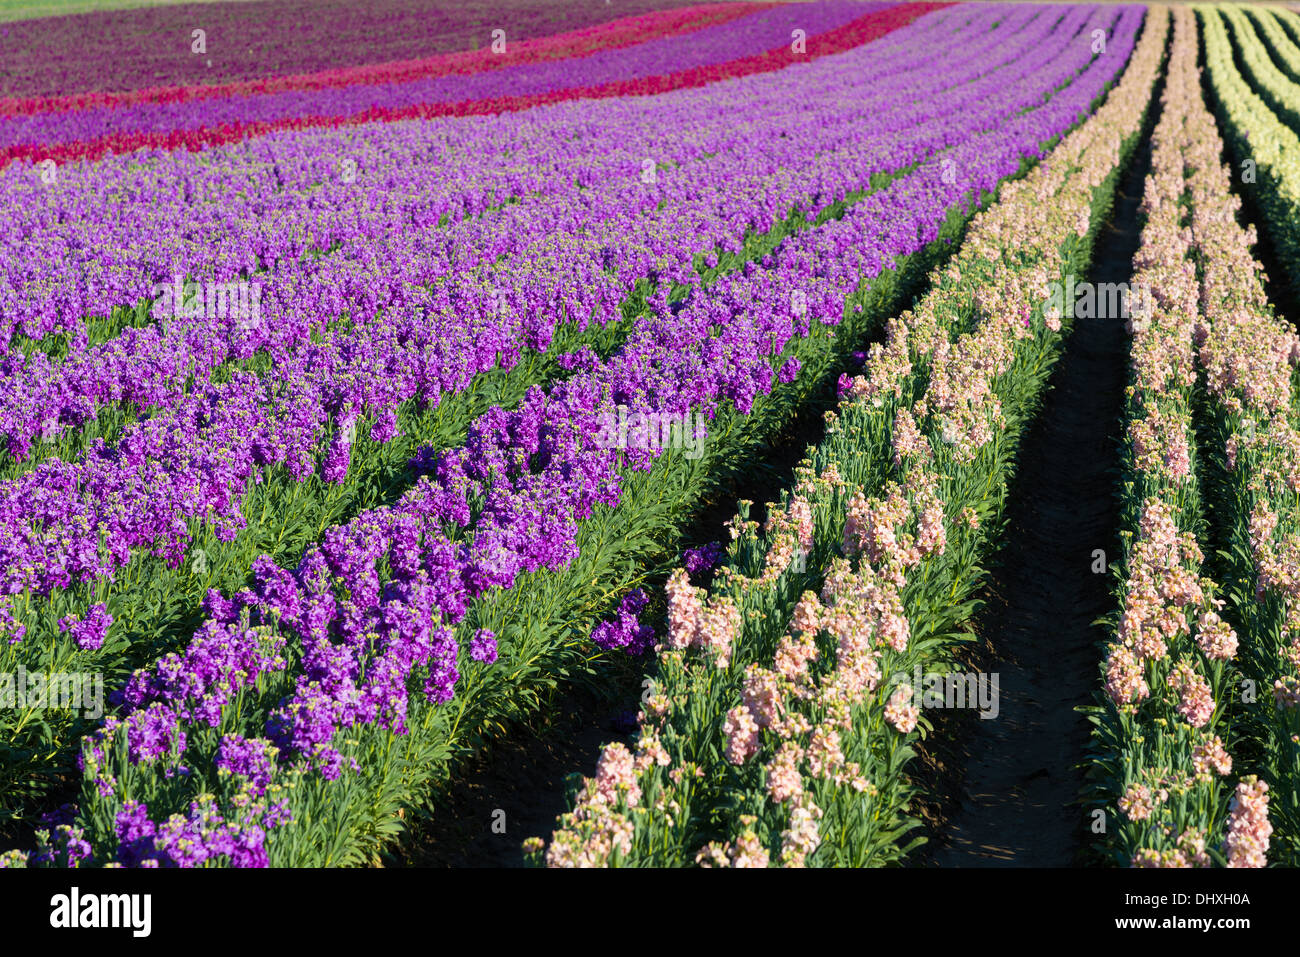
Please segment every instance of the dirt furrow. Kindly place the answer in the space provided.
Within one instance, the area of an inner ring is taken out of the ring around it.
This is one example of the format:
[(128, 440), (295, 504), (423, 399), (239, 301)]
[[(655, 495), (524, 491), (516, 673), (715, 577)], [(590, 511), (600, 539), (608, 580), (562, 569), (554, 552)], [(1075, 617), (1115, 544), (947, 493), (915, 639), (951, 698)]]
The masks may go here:
[[(1089, 702), (1097, 681), (1098, 643), (1105, 635), (1094, 623), (1113, 607), (1109, 574), (1096, 571), (1118, 556), (1116, 483), (1121, 412), (1127, 375), (1128, 338), (1122, 317), (1087, 318), (1077, 317), (1038, 418), (1024, 437), (1007, 513), (1004, 539), (975, 629), (981, 641), (965, 657), (968, 668), (1000, 676), (997, 717), (948, 720), (938, 730), (954, 729), (961, 744), (939, 759), (955, 792), (944, 805), (925, 864), (933, 866), (1017, 866), (1062, 867), (1073, 865), (1088, 831), (1076, 800), (1083, 782), (1080, 766), (1090, 726), (1076, 708)], [(1142, 141), (1121, 181), (1111, 219), (1099, 234), (1089, 283), (1127, 283), (1139, 240), (1139, 206), (1150, 159), (1150, 118)]]

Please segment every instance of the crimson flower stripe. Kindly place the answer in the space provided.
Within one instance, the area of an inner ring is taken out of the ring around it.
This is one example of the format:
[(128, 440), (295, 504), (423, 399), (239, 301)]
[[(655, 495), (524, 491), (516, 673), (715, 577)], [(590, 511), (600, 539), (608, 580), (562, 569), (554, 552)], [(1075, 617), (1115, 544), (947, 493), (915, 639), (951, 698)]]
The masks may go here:
[(446, 75), (465, 75), (476, 72), (620, 49), (651, 39), (680, 35), (727, 22), (754, 12), (782, 5), (778, 2), (739, 2), (703, 4), (678, 10), (660, 10), (542, 38), (516, 41), (499, 54), (490, 50), (462, 51), (409, 60), (332, 68), (309, 73), (274, 76), (216, 84), (146, 87), (125, 91), (91, 91), (54, 96), (0, 99), (0, 117), (131, 106), (143, 103), (177, 103), (296, 90), (323, 90), (370, 83), (392, 83)]
[(808, 39), (808, 54), (795, 54), (788, 44), (772, 51), (672, 73), (529, 94), (503, 94), (486, 98), (448, 102), (419, 103), (401, 107), (374, 106), (340, 115), (300, 115), (265, 121), (221, 123), (200, 129), (110, 134), (87, 140), (52, 144), (22, 143), (0, 148), (0, 167), (18, 160), (66, 162), (146, 149), (195, 150), (286, 130), (349, 126), (379, 121), (388, 122), (417, 118), (488, 115), (525, 110), (571, 100), (650, 95), (783, 69), (809, 59), (841, 52), (876, 39), (948, 3), (919, 3), (895, 6), (861, 16), (848, 25)]

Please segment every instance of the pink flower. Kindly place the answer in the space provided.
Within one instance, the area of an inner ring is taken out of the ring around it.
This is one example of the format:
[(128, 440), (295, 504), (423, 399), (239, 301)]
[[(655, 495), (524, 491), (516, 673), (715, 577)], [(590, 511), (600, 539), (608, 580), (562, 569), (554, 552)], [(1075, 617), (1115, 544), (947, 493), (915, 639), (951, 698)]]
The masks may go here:
[(835, 729), (820, 724), (815, 730), (807, 752), (809, 769), (813, 776), (820, 778), (831, 778), (836, 771), (844, 765), (845, 758), (840, 746), (839, 734)]
[(814, 634), (821, 629), (821, 621), (822, 607), (815, 593), (808, 591), (803, 593), (800, 600), (796, 606), (791, 621), (791, 631)]
[(1238, 639), (1233, 629), (1213, 611), (1206, 611), (1198, 618), (1196, 641), (1198, 646), (1210, 660), (1230, 660), (1235, 656), (1238, 646)]
[(679, 567), (671, 575), (665, 587), (668, 610), (667, 644), (674, 649), (685, 649), (694, 643), (702, 611), (700, 591), (690, 584), (685, 569)]
[(793, 799), (803, 793), (803, 781), (799, 766), (802, 757), (801, 748), (788, 741), (780, 748), (767, 767), (767, 783), (769, 795), (774, 802), (781, 803)]
[(1251, 775), (1240, 782), (1230, 805), (1228, 826), (1224, 844), (1229, 867), (1240, 868), (1258, 868), (1266, 866), (1270, 835), (1273, 829), (1268, 819), (1268, 784)]
[(910, 685), (900, 684), (891, 696), (885, 708), (884, 717), (898, 732), (905, 734), (909, 733), (915, 728), (919, 715), (919, 708), (908, 704), (913, 696), (913, 690)]
[(946, 531), (943, 504), (937, 501), (933, 501), (922, 510), (918, 525), (916, 546), (923, 557), (933, 553), (942, 555), (946, 548)]
[(742, 694), (745, 705), (758, 727), (763, 728), (771, 728), (779, 719), (783, 709), (783, 697), (778, 676), (773, 672), (765, 670), (755, 663), (748, 666), (743, 681)]
[(595, 788), (601, 802), (611, 804), (615, 803), (621, 792), (624, 796), (628, 806), (636, 806), (640, 797), (640, 789), (637, 783), (635, 761), (626, 746), (618, 742), (607, 745), (604, 749), (598, 763), (594, 780)]
[(769, 864), (769, 857), (767, 851), (762, 845), (757, 835), (752, 832), (748, 832), (737, 839), (735, 848), (731, 856), (732, 868), (766, 868)]
[(728, 712), (723, 723), (723, 730), (727, 737), (727, 743), (725, 751), (726, 760), (735, 765), (742, 765), (759, 750), (759, 727), (747, 707), (735, 707)]
[(1107, 660), (1107, 675), (1106, 690), (1118, 708), (1131, 708), (1149, 696), (1149, 688), (1144, 678), (1142, 665), (1128, 648), (1116, 645), (1111, 647), (1111, 652)]
[(930, 447), (928, 441), (920, 430), (910, 411), (906, 409), (901, 409), (895, 414), (891, 439), (893, 450), (893, 459), (895, 466), (901, 468), (905, 460), (915, 457), (928, 458)]
[(1221, 739), (1216, 735), (1206, 742), (1196, 745), (1193, 750), (1193, 765), (1197, 775), (1209, 776), (1211, 770), (1225, 777), (1232, 769), (1232, 762)]
[(701, 647), (711, 649), (716, 655), (716, 663), (718, 667), (725, 667), (730, 663), (731, 648), (741, 629), (741, 616), (740, 609), (730, 597), (715, 597), (704, 610), (699, 622), (696, 640)]
[(671, 758), (664, 746), (657, 732), (649, 729), (643, 729), (639, 740), (635, 761), (636, 771), (641, 772), (654, 765), (666, 768), (671, 762)]
[(1125, 792), (1118, 802), (1120, 811), (1130, 820), (1136, 822), (1147, 819), (1153, 811), (1157, 802), (1154, 798), (1149, 787), (1139, 784), (1132, 784)]
[(788, 509), (789, 520), (796, 531), (799, 542), (803, 549), (808, 550), (812, 548), (813, 543), (814, 519), (810, 503), (801, 496), (795, 496), (790, 502)]
[(1189, 662), (1181, 661), (1167, 679), (1169, 687), (1181, 696), (1176, 711), (1194, 727), (1203, 727), (1213, 715), (1215, 705), (1209, 683), (1197, 673)]
[(818, 822), (822, 815), (820, 808), (806, 797), (803, 802), (795, 806), (791, 811), (789, 825), (782, 833), (781, 863), (787, 867), (804, 867), (807, 859), (821, 844)]
[(1272, 692), (1275, 705), (1280, 709), (1289, 711), (1300, 708), (1300, 680), (1293, 676), (1286, 676), (1275, 681)]
[(878, 658), (872, 654), (856, 654), (840, 660), (836, 674), (837, 683), (852, 704), (859, 704), (867, 694), (875, 690), (882, 675)]
[(809, 663), (817, 658), (818, 654), (816, 642), (810, 634), (803, 634), (798, 639), (787, 635), (783, 636), (778, 645), (775, 658), (776, 668), (784, 678), (792, 682), (798, 682), (807, 676)]

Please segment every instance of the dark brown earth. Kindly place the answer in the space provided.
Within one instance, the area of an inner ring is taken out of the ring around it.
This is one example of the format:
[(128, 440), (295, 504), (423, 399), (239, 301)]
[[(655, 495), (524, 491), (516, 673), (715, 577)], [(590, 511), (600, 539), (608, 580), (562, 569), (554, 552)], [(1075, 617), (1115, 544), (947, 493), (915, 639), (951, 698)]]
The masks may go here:
[[(1004, 542), (975, 626), (979, 641), (962, 656), (966, 669), (999, 674), (999, 714), (985, 721), (972, 712), (939, 714), (943, 720), (925, 746), (920, 783), (938, 795), (923, 808), (932, 842), (918, 864), (945, 867), (988, 866), (1068, 867), (1078, 861), (1088, 832), (1083, 810), (1076, 802), (1084, 780), (1081, 766), (1090, 726), (1077, 708), (1089, 703), (1096, 686), (1104, 629), (1093, 623), (1113, 609), (1110, 574), (1094, 572), (1094, 549), (1104, 549), (1106, 565), (1118, 556), (1116, 484), (1122, 403), (1127, 376), (1127, 336), (1122, 318), (1077, 318), (1042, 409), (1022, 440), (1019, 469), (1011, 488)], [(1111, 218), (1098, 236), (1090, 282), (1127, 282), (1139, 237), (1138, 208), (1150, 159), (1149, 126), (1122, 179)]]
[(382, 861), (388, 867), (521, 867), (524, 862), (520, 844), (531, 835), (549, 839), (558, 815), (566, 811), (566, 776), (575, 771), (592, 774), (603, 744), (620, 738), (618, 715), (607, 700), (580, 690), (567, 695), (534, 723), (501, 740), (490, 753), (477, 756), (462, 766), (455, 789), (450, 789), (432, 814), (410, 820), (412, 832), (402, 846)]

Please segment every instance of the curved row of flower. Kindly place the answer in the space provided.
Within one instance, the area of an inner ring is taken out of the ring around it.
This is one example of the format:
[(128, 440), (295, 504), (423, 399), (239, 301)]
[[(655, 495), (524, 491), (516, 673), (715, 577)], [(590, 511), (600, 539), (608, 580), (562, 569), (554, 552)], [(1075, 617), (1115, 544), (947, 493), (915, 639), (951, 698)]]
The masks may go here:
[[(433, 458), (433, 481), (422, 481), (398, 505), (364, 514), (311, 549), (294, 572), (259, 561), (253, 587), (232, 599), (210, 595), (210, 617), (186, 651), (135, 677), (125, 690), (130, 716), (110, 723), (86, 747), (80, 824), (97, 859), (135, 862), (150, 822), (214, 790), (226, 796), (215, 820), (244, 820), (231, 788), (259, 782), (293, 817), (263, 834), (272, 863), (337, 863), (353, 860), (396, 828), (393, 813), (445, 775), (446, 760), (489, 726), (524, 710), (538, 687), (554, 682), (555, 668), (579, 655), (568, 635), (629, 583), (660, 542), (679, 525), (725, 457), (742, 453), (803, 399), (812, 384), (876, 316), (870, 298), (862, 315), (851, 311), (862, 278), (873, 277), (868, 296), (892, 306), (890, 262), (933, 243), (946, 219), (1079, 119), (1127, 60), (1143, 11), (1125, 6), (1104, 54), (1062, 92), (994, 131), (970, 137), (947, 154), (959, 176), (934, 159), (851, 208), (843, 219), (789, 237), (765, 269), (749, 268), (672, 309), (660, 295), (619, 354), (548, 391), (533, 390), (517, 412), (492, 411), (471, 430), (468, 446)], [(638, 440), (622, 451), (596, 440), (619, 404), (638, 414), (713, 414), (702, 459), (668, 463), (657, 444)], [(282, 756), (266, 777), (249, 772), (248, 750), (266, 754), (261, 734), (273, 736)], [(148, 856), (179, 862), (161, 841)], [(426, 676), (423, 694), (408, 696), (408, 681)]]
[(1225, 4), (1214, 9), (1227, 23), (1243, 68), (1243, 77), (1278, 116), (1295, 131), (1300, 131), (1300, 88), (1279, 64), (1294, 58), (1295, 46), (1286, 35), (1273, 11), (1268, 9), (1248, 12), (1246, 7), (1233, 4)]
[[(1264, 226), (1271, 236), (1287, 282), (1294, 291), (1300, 293), (1300, 96), (1300, 86), (1292, 83), (1277, 69), (1251, 23), (1233, 7), (1197, 7), (1205, 38), (1206, 62), (1219, 120), (1246, 183), (1251, 183), (1265, 217)], [(1234, 61), (1234, 47), (1250, 77), (1240, 74)], [(1225, 20), (1232, 23), (1235, 43), (1229, 37)], [(1279, 111), (1287, 111), (1293, 126), (1279, 117)]]
[[(818, 172), (818, 164), (862, 163), (884, 174), (943, 144), (915, 129), (937, 118), (930, 98), (946, 92), (957, 109), (972, 105), (1007, 79), (980, 75), (1015, 62), (1039, 37), (1027, 36), (1003, 57), (981, 57), (973, 67), (954, 61), (955, 76), (926, 80), (917, 44), (931, 40), (936, 57), (952, 56), (962, 37), (936, 23), (939, 32), (919, 31), (873, 50), (879, 58), (852, 82), (885, 81), (867, 100), (850, 100), (836, 76), (820, 71), (809, 81), (836, 84), (807, 116), (813, 127), (796, 141), (785, 135), (801, 87), (753, 102), (745, 125), (724, 127), (715, 106), (707, 115), (666, 102), (637, 110), (613, 131), (588, 143), (597, 153), (581, 176), (543, 156), (511, 203), (412, 239), (403, 225), (416, 209), (377, 210), (362, 229), (330, 212), (333, 202), (357, 202), (356, 190), (317, 195), (309, 188), (289, 200), (310, 217), (335, 221), (322, 238), (330, 252), (268, 250), (252, 262), (220, 262), (260, 228), (230, 238), (233, 246), (189, 255), (185, 242), (150, 250), (147, 261), (125, 262), (118, 272), (132, 287), (102, 290), (89, 308), (105, 311), (161, 285), (165, 294), (158, 311), (182, 314), (74, 351), (60, 362), (40, 351), (10, 356), (0, 366), (0, 431), (15, 458), (24, 459), (35, 441), (58, 440), (64, 429), (96, 416), (105, 405), (173, 406), (192, 376), (201, 382), (224, 362), (265, 352), (272, 367), (306, 363), (324, 380), (348, 382), (370, 353), (361, 343), (376, 331), (405, 344), (431, 328), (451, 342), (479, 336), (482, 355), (469, 363), (476, 372), (485, 360), (511, 365), (522, 348), (547, 343), (562, 323), (608, 322), (639, 280), (655, 271), (666, 281), (683, 281), (695, 258), (748, 229), (766, 233), (796, 205), (814, 213), (843, 197), (843, 190)], [(174, 277), (197, 276), (232, 301), (247, 268), (259, 291), (257, 316), (229, 301), (220, 311), (164, 274), (170, 267)], [(463, 372), (464, 360), (435, 355), (420, 396), (432, 401)], [(61, 323), (78, 322), (69, 304), (34, 298), (12, 314), (19, 328), (58, 305)], [(64, 277), (109, 257), (113, 230), (61, 271)], [(978, 52), (1005, 38), (987, 14), (970, 30)], [(545, 123), (531, 133), (562, 141), (575, 135), (572, 124)], [(61, 222), (54, 230), (74, 246), (96, 225), (87, 220), (85, 230)], [(665, 123), (691, 120), (692, 136), (664, 141)], [(29, 253), (9, 266), (20, 274), (37, 270)], [(75, 188), (52, 214), (81, 205)], [(375, 174), (366, 170), (357, 189), (369, 191)], [(399, 205), (412, 195), (409, 185), (396, 190)], [(343, 314), (350, 319), (344, 329), (326, 321)], [(645, 154), (660, 158), (647, 177)], [(281, 227), (315, 229), (311, 219)], [(858, 109), (876, 113), (864, 127)], [(424, 185), (437, 189), (446, 169)], [(897, 138), (897, 157), (885, 147)], [(58, 283), (39, 283), (53, 294)]]
[(1225, 594), (1230, 599), (1223, 616), (1235, 625), (1241, 642), (1238, 726), (1243, 741), (1250, 740), (1251, 770), (1263, 779), (1239, 795), (1240, 833), (1233, 839), (1236, 859), (1293, 866), (1300, 862), (1300, 627), (1296, 568), (1300, 550), (1300, 399), (1295, 368), (1300, 361), (1300, 339), (1291, 325), (1273, 313), (1264, 290), (1262, 265), (1254, 259), (1255, 230), (1240, 228), (1235, 218), (1240, 203), (1231, 191), (1232, 171), (1219, 164), (1221, 142), (1211, 129), (1196, 143), (1197, 161), (1189, 180), (1191, 228), (1200, 275), (1201, 322), (1198, 354), (1207, 396), (1208, 469), (1223, 548)]
[[(93, 142), (108, 136), (121, 141), (133, 135), (166, 135), (192, 130), (286, 122), (300, 124), (303, 118), (353, 116), (374, 109), (394, 111), (417, 106), (490, 100), (506, 95), (535, 95), (614, 82), (626, 82), (698, 68), (719, 67), (772, 48), (790, 49), (794, 29), (803, 29), (808, 58), (817, 57), (820, 36), (851, 22), (890, 8), (883, 3), (854, 0), (820, 0), (811, 4), (770, 6), (691, 31), (676, 31), (662, 38), (649, 34), (611, 48), (565, 58), (548, 57), (468, 71), (438, 70), (404, 79), (400, 74), (374, 77), (370, 82), (248, 93), (175, 102), (148, 102), (17, 116), (0, 116), (0, 156), (28, 155), (38, 159), (62, 144)], [(488, 63), (502, 58), (488, 50), (477, 58)], [(5, 152), (23, 146), (30, 148), (22, 153)]]
[[(268, 94), (242, 100), (237, 111), (229, 100), (205, 100), (192, 107), (142, 106), (100, 114), (81, 111), (34, 118), (23, 136), (59, 136), (61, 131), (88, 137), (57, 142), (27, 141), (0, 147), (0, 166), (18, 159), (64, 161), (151, 148), (195, 150), (279, 131), (343, 126), (417, 118), (497, 114), (570, 101), (655, 94), (785, 69), (813, 58), (846, 51), (894, 30), (941, 6), (933, 2), (893, 5), (880, 9), (851, 0), (822, 0), (812, 10), (848, 12), (855, 18), (797, 44), (786, 28), (781, 46), (764, 52), (714, 61), (731, 50), (732, 37), (719, 26), (715, 46), (695, 43), (697, 36), (646, 43), (645, 55), (609, 55), (454, 78), (300, 93)], [(771, 16), (801, 22), (818, 16), (799, 5), (797, 17), (779, 9)], [(706, 61), (684, 69), (656, 73), (684, 56), (688, 61), (699, 57)], [(582, 78), (586, 70), (596, 81), (572, 86), (572, 73)], [(191, 112), (203, 116), (205, 125), (187, 126)], [(447, 98), (473, 88), (480, 94), (468, 99)], [(253, 115), (265, 111), (270, 119), (243, 119), (240, 112)], [(129, 123), (139, 123), (144, 128), (114, 132)], [(682, 44), (686, 52), (661, 49)], [(627, 71), (644, 71), (625, 79)], [(511, 92), (523, 85), (525, 92)]]
[[(1292, 82), (1300, 82), (1300, 47), (1291, 34), (1300, 29), (1300, 17), (1284, 8), (1259, 8), (1247, 6), (1244, 11), (1273, 55), (1274, 66)], [(1288, 24), (1292, 32), (1287, 31)]]
[(459, 75), (585, 55), (632, 46), (650, 40), (682, 35), (773, 7), (778, 3), (740, 1), (712, 3), (652, 11), (553, 35), (512, 40), (504, 50), (472, 49), (392, 62), (366, 62), (342, 67), (335, 65), (319, 71), (195, 85), (146, 86), (122, 91), (81, 91), (50, 96), (0, 98), (0, 118), (91, 109), (116, 108), (148, 103), (165, 104), (296, 90), (322, 90), (369, 83), (393, 83), (438, 76)]
[[(426, 121), (368, 125), (362, 130), (288, 132), (201, 153), (143, 153), (54, 168), (18, 164), (0, 170), (0, 189), (11, 215), (0, 226), (0, 339), (7, 352), (14, 336), (37, 340), (59, 332), (77, 333), (85, 317), (101, 317), (158, 298), (157, 286), (178, 276), (214, 284), (248, 280), (264, 283), (267, 312), (278, 294), (303, 286), (315, 274), (300, 260), (325, 254), (322, 269), (353, 259), (361, 282), (344, 286), (347, 293), (376, 288), (359, 306), (400, 305), (401, 281), (427, 284), (440, 274), (448, 256), (433, 225), (465, 219), (536, 194), (580, 205), (585, 188), (613, 179), (634, 190), (646, 159), (670, 165), (726, 148), (735, 136), (751, 134), (771, 150), (792, 144), (769, 143), (780, 133), (719, 125), (716, 112), (744, 116), (752, 100), (760, 119), (788, 103), (787, 82), (825, 84), (818, 92), (835, 102), (863, 69), (876, 75), (869, 53), (856, 51), (783, 78), (766, 74), (661, 98), (575, 103), (488, 119)], [(406, 263), (425, 259), (436, 264), (422, 275)], [(789, 141), (800, 126), (792, 116), (782, 130)], [(565, 221), (561, 206), (544, 211), (545, 218)], [(924, 33), (933, 18), (926, 16), (916, 29)], [(972, 30), (976, 43), (989, 28)], [(895, 50), (887, 41), (871, 51)]]
[(1221, 847), (1235, 866), (1245, 862), (1244, 849), (1225, 839), (1233, 762), (1227, 750), (1238, 638), (1220, 614), (1224, 604), (1217, 584), (1202, 574), (1205, 523), (1193, 416), (1197, 389), (1195, 354), (1199, 294), (1191, 230), (1183, 223), (1189, 178), (1219, 142), (1200, 93), (1195, 18), (1182, 8), (1177, 13), (1161, 119), (1153, 135), (1152, 165), (1141, 207), (1146, 219), (1134, 263), (1128, 327), (1132, 335), (1125, 440), (1118, 626), (1103, 667), (1107, 704), (1094, 729), (1094, 784), (1108, 819), (1107, 842), (1117, 860), (1135, 866), (1207, 866)]
[[(343, 456), (334, 460), (326, 479), (337, 482), (346, 468), (346, 482), (337, 486), (313, 477), (303, 483), (273, 469), (261, 484), (243, 489), (237, 505), (249, 522), (232, 541), (223, 541), (213, 529), (201, 530), (186, 568), (171, 568), (163, 557), (138, 559), (107, 582), (54, 590), (47, 601), (22, 606), (8, 622), (11, 636), (23, 639), (3, 652), (12, 669), (18, 664), (34, 668), (34, 658), (54, 647), (55, 659), (44, 664), (66, 671), (102, 671), (123, 674), (182, 642), (204, 593), (215, 586), (231, 594), (247, 584), (254, 558), (266, 550), (288, 567), (326, 527), (346, 521), (361, 510), (391, 500), (407, 483), (404, 464), (414, 450), (415, 435), (446, 448), (460, 443), (472, 419), (493, 402), (508, 406), (522, 399), (528, 386), (547, 379), (547, 370), (572, 370), (594, 358), (586, 347), (564, 360), (528, 358), (503, 378), (474, 379), (469, 390), (396, 420), (403, 437), (359, 435), (356, 446), (347, 445), (345, 428), (336, 433)], [(911, 126), (906, 99), (901, 99), (902, 120), (892, 125), (887, 114), (867, 128), (859, 122), (859, 141), (849, 140), (842, 149), (804, 158), (799, 180), (787, 174), (784, 184), (827, 199), (846, 192), (893, 163), (924, 154), (960, 136), (960, 127), (940, 118), (899, 137), (888, 134), (891, 125)], [(147, 424), (174, 454), (154, 458), (148, 443), (119, 443), (132, 457), (115, 463), (113, 453), (96, 456), (128, 491), (127, 508), (111, 508), (102, 483), (85, 499), (97, 515), (114, 515), (117, 547), (125, 546), (123, 519), (133, 514), (149, 522), (164, 519), (171, 497), (140, 481), (141, 471), (172, 476), (183, 495), (190, 486), (176, 454), (175, 410), (167, 410)], [(258, 470), (257, 449), (294, 447), (266, 440), (268, 425), (263, 409), (234, 402), (233, 414), (216, 417), (213, 405), (198, 405), (194, 420), (211, 426), (190, 445), (201, 462), (221, 466), (203, 470), (199, 491), (227, 481), (239, 492), (244, 480), (231, 481), (228, 450), (242, 448), (242, 468)], [(359, 372), (351, 379), (358, 384), (387, 382), (403, 361), (427, 370), (429, 354), (393, 335), (373, 342), (385, 350), (378, 376)], [(34, 756), (48, 754), (52, 743), (75, 740), (76, 723), (28, 723), (26, 714), (15, 717), (20, 726), (41, 738), (29, 749)], [(25, 482), (31, 496), (17, 498), (17, 515), (35, 501), (48, 522), (59, 505), (50, 499), (52, 466), (32, 473)], [(287, 373), (303, 364), (286, 360), (267, 379), (285, 382), (285, 392), (300, 395), (304, 383), (318, 382), (322, 390), (332, 386), (318, 349), (315, 367), (295, 383)], [(1074, 56), (1055, 59), (1040, 84), (1018, 94), (1025, 103), (1039, 97), (1034, 89), (1050, 89), (1055, 76), (1090, 56), (1088, 45), (1076, 43)], [(84, 514), (48, 538), (53, 555), (66, 556), (67, 539), (80, 535), (97, 543), (98, 536), (84, 534), (93, 525)], [(65, 623), (92, 619), (108, 612), (114, 621), (110, 634), (76, 641)], [(1068, 18), (1055, 44), (1045, 44), (1031, 32), (1022, 43), (1039, 57), (1068, 42), (1087, 14)], [(337, 345), (350, 359), (366, 355), (362, 332), (353, 324)], [(955, 94), (952, 100), (924, 103), (922, 117), (946, 104), (954, 110), (973, 103), (968, 96)], [(678, 262), (689, 269), (692, 243), (701, 238), (682, 228), (676, 243), (684, 247)], [(975, 109), (960, 109), (964, 124), (996, 126), (996, 121)], [(27, 763), (14, 759), (6, 770), (21, 779), (33, 772)], [(553, 344), (552, 352), (583, 344), (571, 336)], [(706, 201), (688, 222), (698, 223), (714, 207)], [(719, 238), (725, 234), (727, 218), (719, 216), (712, 227)], [(957, 78), (979, 74), (961, 65), (950, 72)], [(888, 91), (905, 90), (906, 75), (899, 74)], [(862, 104), (854, 101), (845, 122), (858, 118)], [(752, 221), (771, 216), (760, 207), (748, 215)], [(999, 84), (982, 80), (973, 86), (986, 92)], [(760, 183), (751, 203), (770, 196)], [(791, 194), (778, 190), (775, 202), (788, 202)], [(467, 373), (462, 346), (458, 372)], [(1005, 97), (993, 100), (1008, 112)], [(493, 342), (480, 331), (485, 347)], [(242, 434), (245, 445), (231, 443)], [(408, 321), (418, 327), (418, 313)]]
[[(997, 204), (975, 218), (956, 261), (933, 276), (934, 291), (889, 326), (887, 344), (873, 347), (866, 375), (846, 384), (846, 398), (828, 420), (828, 437), (799, 468), (799, 482), (770, 513), (763, 537), (744, 509), (733, 523), (729, 562), (707, 593), (692, 587), (680, 568), (667, 586), (668, 620), (656, 682), (643, 708), (637, 751), (610, 744), (545, 853), (550, 866), (667, 865), (743, 866), (878, 865), (896, 861), (910, 849), (906, 764), (927, 688), (913, 687), (914, 672), (939, 667), (969, 612), (986, 525), (1000, 513), (1020, 427), (1035, 405), (1061, 341), (1061, 323), (1043, 314), (1040, 289), (1087, 264), (1095, 223), (1102, 221), (1161, 65), (1168, 15), (1156, 9), (1120, 85), (1101, 109), (1061, 143), (1025, 181), (1004, 186)], [(525, 847), (540, 856), (540, 839)], [(804, 588), (821, 582), (821, 596)]]
[[(429, 0), (373, 0), (363, 7), (346, 0), (270, 0), (253, 6), (221, 6), (197, 11), (184, 4), (7, 22), (0, 26), (0, 94), (9, 97), (57, 96), (74, 91), (132, 90), (151, 86), (253, 80), (272, 74), (301, 74), (333, 68), (339, 63), (379, 64), (490, 45), (491, 29), (508, 26), (512, 38), (524, 41), (562, 30), (591, 28), (617, 18), (696, 6), (697, 0), (621, 0), (614, 6), (602, 0), (571, 0), (561, 9), (551, 0), (464, 0), (432, 9)], [(207, 50), (202, 56), (193, 53), (193, 29), (204, 29)]]

